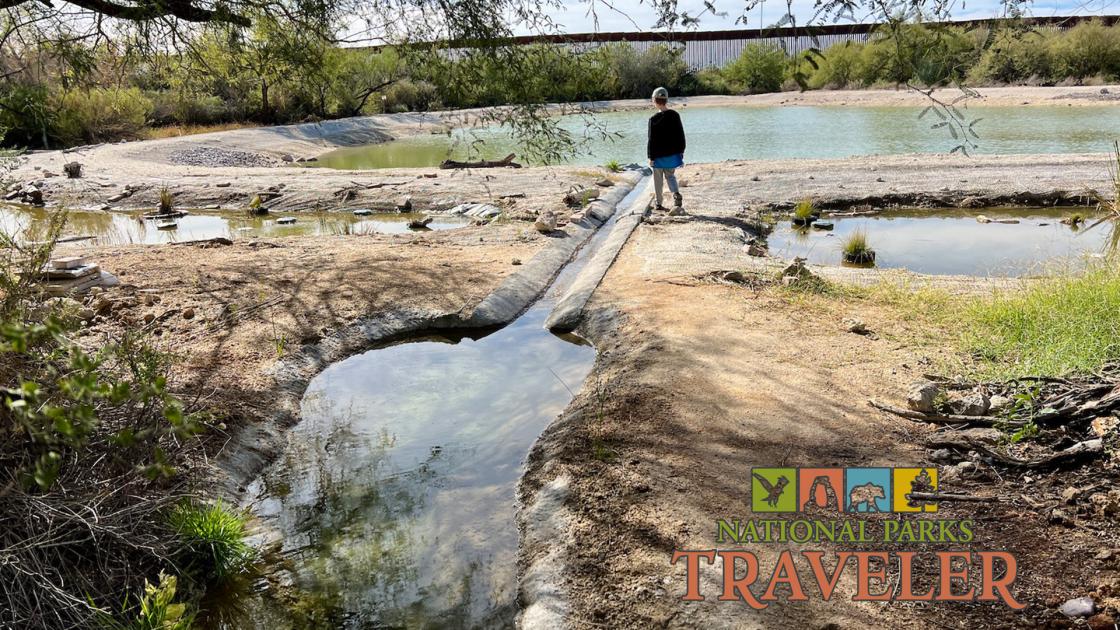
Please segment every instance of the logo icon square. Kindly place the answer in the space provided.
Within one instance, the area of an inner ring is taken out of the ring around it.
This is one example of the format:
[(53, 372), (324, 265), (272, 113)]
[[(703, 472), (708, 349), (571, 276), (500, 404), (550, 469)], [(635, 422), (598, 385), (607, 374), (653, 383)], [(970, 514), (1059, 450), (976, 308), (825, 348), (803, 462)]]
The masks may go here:
[(822, 512), (836, 513), (842, 511), (841, 498), (845, 490), (844, 481), (844, 468), (799, 468), (798, 473), (798, 511), (807, 513)]
[(937, 506), (936, 502), (926, 502), (910, 499), (909, 492), (936, 492), (938, 488), (938, 471), (936, 467), (927, 468), (894, 468), (893, 489), (893, 512), (937, 512)]
[(844, 506), (845, 512), (889, 512), (891, 508), (891, 492), (892, 470), (888, 468), (847, 468), (845, 475), (845, 485)]
[(797, 512), (797, 468), (752, 468), (751, 489), (751, 496), (752, 512)]

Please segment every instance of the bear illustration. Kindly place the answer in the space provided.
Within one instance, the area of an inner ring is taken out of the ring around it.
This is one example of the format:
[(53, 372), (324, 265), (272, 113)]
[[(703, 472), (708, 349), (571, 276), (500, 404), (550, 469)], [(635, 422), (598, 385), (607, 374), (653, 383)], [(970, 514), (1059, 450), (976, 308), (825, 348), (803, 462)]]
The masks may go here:
[(864, 511), (867, 512), (880, 512), (876, 500), (885, 498), (885, 492), (883, 487), (870, 482), (854, 487), (850, 490), (849, 497), (848, 512), (855, 512)]

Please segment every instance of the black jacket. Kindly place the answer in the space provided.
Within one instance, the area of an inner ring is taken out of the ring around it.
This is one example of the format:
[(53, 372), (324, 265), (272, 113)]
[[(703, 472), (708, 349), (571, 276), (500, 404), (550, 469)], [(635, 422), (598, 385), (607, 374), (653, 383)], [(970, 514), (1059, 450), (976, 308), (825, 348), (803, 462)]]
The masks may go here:
[(685, 136), (682, 123), (679, 115), (675, 110), (667, 109), (654, 114), (649, 120), (648, 128), (647, 159), (654, 159), (684, 153), (686, 146)]

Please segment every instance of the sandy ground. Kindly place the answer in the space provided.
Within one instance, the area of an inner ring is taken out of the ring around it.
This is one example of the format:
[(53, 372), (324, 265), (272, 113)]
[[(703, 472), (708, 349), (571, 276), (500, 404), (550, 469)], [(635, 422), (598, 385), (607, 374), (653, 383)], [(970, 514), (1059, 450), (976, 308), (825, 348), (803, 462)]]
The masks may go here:
[[(539, 597), (534, 581), (550, 584), (544, 608), (558, 611), (569, 628), (965, 628), (1066, 627), (1053, 607), (1069, 598), (1120, 587), (1116, 562), (1094, 555), (1116, 546), (1120, 533), (1110, 518), (1074, 527), (1049, 523), (1047, 515), (1066, 486), (1092, 483), (1085, 474), (1044, 479), (1016, 474), (1004, 479), (990, 470), (968, 480), (946, 474), (941, 488), (993, 498), (989, 503), (943, 505), (939, 518), (974, 518), (978, 537), (972, 548), (1010, 550), (1020, 559), (1020, 576), (1014, 593), (1031, 606), (1020, 614), (996, 605), (854, 603), (851, 575), (841, 580), (841, 593), (825, 604), (810, 585), (807, 603), (778, 602), (759, 612), (740, 602), (717, 602), (722, 583), (719, 565), (706, 569), (703, 602), (684, 602), (684, 565), (670, 566), (673, 550), (747, 548), (759, 554), (764, 584), (779, 551), (881, 549), (888, 545), (741, 545), (716, 542), (716, 519), (763, 517), (750, 511), (750, 467), (934, 466), (922, 444), (932, 427), (880, 414), (867, 406), (868, 399), (901, 401), (909, 384), (946, 358), (945, 332), (911, 314), (872, 299), (842, 299), (802, 294), (748, 278), (746, 285), (713, 279), (713, 272), (750, 268), (734, 203), (709, 190), (696, 194), (691, 220), (647, 222), (638, 228), (592, 299), (586, 331), (595, 341), (601, 357), (576, 401), (535, 446), (520, 492), (526, 511), (520, 561), (530, 601)], [(943, 286), (958, 291), (990, 291), (993, 285), (963, 279)], [(874, 335), (850, 333), (845, 318), (860, 318)], [(918, 549), (958, 549), (960, 545), (926, 546)], [(773, 267), (755, 267), (772, 280)], [(904, 273), (900, 284), (921, 279)], [(919, 571), (919, 584), (934, 579)], [(852, 280), (837, 272), (832, 280)]]

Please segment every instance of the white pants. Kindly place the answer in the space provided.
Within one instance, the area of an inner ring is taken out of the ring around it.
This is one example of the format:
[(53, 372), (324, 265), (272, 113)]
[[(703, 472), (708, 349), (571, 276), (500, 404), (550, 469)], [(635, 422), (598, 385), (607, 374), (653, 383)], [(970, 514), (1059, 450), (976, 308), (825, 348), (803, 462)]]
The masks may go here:
[(675, 176), (675, 168), (669, 168), (665, 169), (659, 168), (653, 168), (653, 172), (656, 202), (657, 206), (663, 206), (663, 184), (667, 181), (669, 189), (671, 193), (678, 193), (679, 189), (677, 180)]

